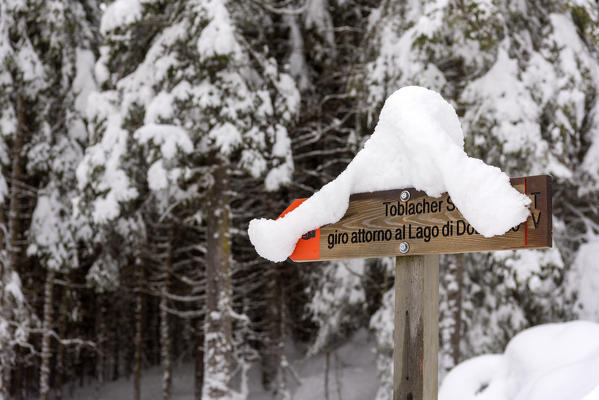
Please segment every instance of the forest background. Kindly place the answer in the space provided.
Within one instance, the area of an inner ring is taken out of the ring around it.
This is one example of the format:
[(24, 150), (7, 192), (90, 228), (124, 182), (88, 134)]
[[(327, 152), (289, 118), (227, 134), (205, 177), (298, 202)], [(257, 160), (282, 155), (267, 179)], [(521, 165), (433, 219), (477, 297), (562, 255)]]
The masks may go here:
[(599, 8), (593, 0), (529, 1), (493, 0), (199, 0), (179, 1), (157, 0), (1, 0), (0, 15), (0, 398), (67, 398), (67, 387), (130, 377), (135, 400), (141, 398), (140, 378), (151, 365), (161, 367), (163, 399), (172, 397), (172, 367), (184, 361), (195, 364), (195, 399), (225, 399), (244, 394), (243, 378), (251, 367), (260, 368), (263, 386), (277, 398), (289, 398), (290, 369), (283, 350), (289, 341), (304, 344), (310, 354), (329, 353), (354, 332), (366, 327), (375, 337), (380, 382), (377, 400), (389, 398), (391, 377), (393, 288), (393, 259), (379, 259), (297, 265), (289, 262), (273, 264), (258, 257), (247, 239), (247, 221), (256, 216), (276, 217), (293, 199), (309, 196), (342, 171), (372, 131), (385, 98), (400, 86), (419, 85), (438, 91), (455, 107), (464, 128), (467, 153), (516, 176), (550, 173), (553, 178), (554, 247), (550, 250), (445, 256), (441, 259), (440, 376), (460, 361), (482, 353), (501, 352), (513, 334), (536, 324), (581, 318), (599, 321), (599, 266)]

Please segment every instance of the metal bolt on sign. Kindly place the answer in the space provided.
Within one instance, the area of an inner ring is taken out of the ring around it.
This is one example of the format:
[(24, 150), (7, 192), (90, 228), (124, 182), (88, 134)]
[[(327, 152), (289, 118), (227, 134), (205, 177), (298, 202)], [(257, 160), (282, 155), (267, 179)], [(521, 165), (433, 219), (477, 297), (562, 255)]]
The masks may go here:
[(410, 247), (408, 243), (406, 242), (401, 242), (399, 246), (399, 249), (402, 254), (406, 254), (409, 251)]

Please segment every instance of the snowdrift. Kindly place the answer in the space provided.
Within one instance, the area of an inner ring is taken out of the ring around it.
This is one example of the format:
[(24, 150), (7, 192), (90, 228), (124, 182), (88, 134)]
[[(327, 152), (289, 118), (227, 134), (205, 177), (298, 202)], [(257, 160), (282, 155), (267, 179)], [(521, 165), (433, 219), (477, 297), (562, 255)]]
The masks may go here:
[(511, 339), (503, 355), (484, 355), (465, 361), (454, 368), (445, 378), (440, 388), (438, 400), (599, 400), (599, 324), (585, 321), (571, 322), (542, 325), (525, 330)]

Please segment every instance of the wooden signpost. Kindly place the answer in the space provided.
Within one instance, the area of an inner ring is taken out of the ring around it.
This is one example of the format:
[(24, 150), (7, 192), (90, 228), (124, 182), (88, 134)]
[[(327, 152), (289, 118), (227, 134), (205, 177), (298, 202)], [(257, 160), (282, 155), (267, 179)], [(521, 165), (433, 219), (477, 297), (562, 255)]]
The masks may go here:
[[(476, 232), (457, 209), (447, 194), (435, 199), (413, 189), (404, 189), (355, 194), (350, 197), (349, 206), (342, 220), (307, 233), (299, 241), (290, 259), (299, 262), (357, 258), (371, 258), (400, 255), (446, 254), (514, 249), (551, 247), (551, 178), (545, 175), (511, 179), (512, 186), (531, 198), (531, 217), (525, 222), (501, 236), (486, 238)], [(281, 216), (294, 209), (302, 203), (304, 198), (293, 202)]]
[[(447, 194), (434, 198), (413, 189), (404, 189), (355, 194), (350, 197), (349, 207), (341, 220), (306, 233), (298, 242), (290, 259), (297, 262), (319, 261), (340, 259), (396, 256), (395, 298), (394, 365), (394, 400), (433, 400), (437, 398), (437, 386), (439, 254), (444, 254), (519, 249), (549, 248), (552, 244), (551, 178), (547, 175), (511, 178), (512, 187), (531, 198), (531, 216), (523, 223), (500, 236), (485, 238), (477, 232), (459, 212)], [(281, 217), (299, 206), (305, 199), (295, 200), (283, 213)]]

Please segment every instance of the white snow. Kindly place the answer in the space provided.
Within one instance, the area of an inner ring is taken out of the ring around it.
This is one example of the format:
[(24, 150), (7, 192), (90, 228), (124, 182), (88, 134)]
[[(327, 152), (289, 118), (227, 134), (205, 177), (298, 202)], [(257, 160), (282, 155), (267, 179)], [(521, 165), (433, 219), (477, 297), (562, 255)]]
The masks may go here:
[(106, 63), (109, 57), (109, 53), (110, 49), (108, 46), (99, 46), (100, 57), (97, 61), (94, 66), (94, 76), (97, 82), (101, 84), (108, 80), (110, 76), (110, 72), (107, 67)]
[[(137, 197), (138, 193), (131, 183), (120, 162), (121, 158), (126, 151), (127, 145), (128, 132), (121, 127), (122, 121), (116, 106), (118, 100), (116, 92), (91, 92), (86, 113), (90, 119), (105, 120), (105, 131), (100, 141), (86, 149), (86, 153), (82, 161), (77, 167), (76, 174), (79, 190), (83, 189), (88, 185), (92, 185), (99, 191), (106, 191), (104, 195), (98, 197), (93, 203), (93, 218), (96, 223), (106, 222), (119, 215), (119, 202), (130, 200)], [(104, 169), (103, 173), (96, 182), (92, 177), (97, 169)], [(154, 137), (148, 131), (148, 140)]]
[(296, 86), (294, 79), (290, 75), (282, 73), (279, 76), (276, 86), (278, 91), (283, 97), (288, 111), (283, 116), (284, 119), (289, 119), (298, 114), (299, 112), (301, 97), (300, 93)]
[(13, 296), (19, 303), (23, 303), (24, 297), (21, 288), (21, 281), (19, 276), (17, 272), (11, 270), (9, 280), (5, 287), (5, 291)]
[(599, 400), (599, 384), (595, 389), (585, 396), (582, 400)]
[(314, 354), (322, 351), (336, 341), (342, 335), (342, 331), (356, 322), (352, 319), (366, 303), (366, 295), (360, 278), (364, 275), (365, 263), (363, 259), (355, 259), (353, 260), (342, 260), (331, 263), (324, 268), (322, 280), (315, 291), (308, 306), (314, 322), (319, 326), (318, 333), (312, 345), (309, 353)]
[(241, 153), (240, 165), (250, 173), (252, 177), (257, 178), (265, 171), (267, 167), (267, 163), (263, 156), (260, 152), (253, 149), (244, 149)]
[(430, 38), (434, 37), (435, 33), (439, 31), (442, 25), (446, 23), (446, 17), (444, 11), (448, 4), (448, 0), (438, 0), (424, 4), (423, 14), (419, 19), (415, 26), (414, 34), (416, 37), (423, 36)]
[(72, 232), (69, 228), (69, 219), (60, 215), (67, 215), (68, 210), (62, 202), (59, 193), (51, 187), (47, 194), (41, 191), (32, 218), (30, 230), (30, 238), (31, 242), (27, 249), (27, 254), (31, 256), (36, 255), (43, 259), (42, 263), (48, 268), (57, 271), (64, 267), (70, 268), (74, 268), (78, 266), (78, 259), (75, 254), (75, 241), (72, 236)]
[(476, 397), (476, 394), (488, 383), (499, 368), (503, 360), (503, 355), (494, 354), (479, 356), (461, 363), (450, 372), (442, 383), (439, 395), (441, 400), (456, 399), (467, 399)]
[(585, 321), (570, 322), (541, 325), (524, 331), (514, 337), (509, 343), (503, 355), (484, 355), (461, 363), (448, 374), (440, 387), (439, 400), (548, 400), (581, 399), (593, 391), (599, 384), (599, 324)]
[(269, 191), (273, 191), (278, 189), (282, 186), (291, 182), (294, 168), (291, 146), (291, 141), (289, 138), (287, 129), (279, 124), (275, 129), (274, 140), (274, 144), (272, 150), (272, 155), (283, 159), (284, 161), (280, 164), (272, 168), (267, 174), (264, 181), (266, 190)]
[(110, 291), (119, 287), (119, 266), (118, 262), (105, 252), (91, 267), (86, 276), (86, 282), (98, 292)]
[(45, 78), (45, 73), (43, 65), (29, 40), (23, 39), (23, 45), (18, 50), (16, 56), (16, 62), (20, 67), (22, 71), (24, 81), (34, 81), (43, 82)]
[(155, 96), (147, 107), (144, 119), (144, 124), (160, 123), (161, 118), (165, 120), (171, 118), (173, 114), (173, 95), (164, 91), (159, 93)]
[(487, 165), (480, 160), (468, 157), (463, 149), (464, 139), (459, 120), (452, 106), (437, 93), (421, 87), (409, 86), (398, 90), (388, 98), (383, 107), (375, 131), (346, 169), (334, 180), (326, 185), (295, 210), (279, 220), (255, 219), (250, 222), (249, 229), (250, 240), (260, 255), (272, 261), (284, 261), (293, 251), (297, 240), (306, 232), (341, 219), (347, 208), (350, 194), (354, 193), (413, 187), (435, 197), (447, 191), (463, 215), (476, 230), (486, 237), (502, 234), (525, 220), (529, 214), (527, 207), (531, 201), (510, 186), (508, 176), (495, 167)]
[(134, 133), (134, 138), (143, 144), (145, 144), (151, 141), (157, 146), (160, 146), (162, 154), (166, 159), (172, 159), (176, 154), (177, 148), (185, 153), (190, 153), (193, 149), (193, 145), (185, 130), (180, 127), (172, 125), (156, 124), (152, 123), (143, 126)]
[(290, 53), (288, 59), (287, 67), (289, 72), (293, 77), (297, 83), (297, 87), (303, 91), (310, 87), (310, 80), (304, 50), (304, 40), (296, 17), (289, 15), (284, 17), (289, 29), (289, 41)]
[(328, 0), (306, 0), (304, 15), (305, 27), (308, 29), (314, 29), (318, 34), (322, 35), (327, 42), (329, 51), (334, 51), (335, 47), (334, 26), (329, 10), (331, 9)]
[(581, 318), (599, 321), (599, 302), (597, 301), (599, 290), (599, 263), (598, 259), (599, 249), (599, 236), (593, 236), (585, 243), (581, 245), (575, 259), (572, 270), (569, 285), (578, 295), (577, 304), (580, 309), (579, 314)]
[(228, 155), (242, 144), (242, 135), (235, 125), (228, 122), (223, 123), (225, 124), (220, 124), (213, 128), (209, 133), (209, 137), (214, 141), (217, 148), (219, 148), (222, 154)]
[(272, 151), (272, 155), (276, 157), (285, 157), (291, 154), (291, 141), (288, 135), (288, 133), (285, 127), (279, 125), (276, 127), (275, 140)]
[(0, 204), (3, 204), (7, 195), (8, 195), (8, 187), (5, 179), (3, 175), (0, 172)]
[(288, 163), (284, 163), (271, 169), (268, 173), (264, 181), (266, 190), (269, 191), (274, 191), (278, 189), (282, 186), (290, 182), (291, 182), (291, 177), (293, 170), (293, 166)]
[(235, 38), (233, 27), (229, 14), (222, 1), (218, 0), (207, 1), (205, 6), (211, 18), (210, 22), (202, 31), (197, 43), (197, 47), (201, 60), (220, 55), (226, 55), (237, 59), (241, 54), (241, 49)]
[[(8, 136), (16, 132), (17, 126), (17, 121), (15, 113), (13, 107), (9, 104), (4, 108), (2, 113), (0, 116), (0, 132), (2, 132), (2, 136)], [(7, 159), (6, 154), (4, 150), (0, 150), (0, 157), (3, 161)], [(3, 84), (2, 73), (0, 73), (0, 83)]]
[(168, 188), (168, 177), (167, 172), (164, 167), (162, 160), (157, 160), (149, 169), (147, 175), (148, 184), (150, 189), (156, 191)]
[(544, 273), (543, 269), (548, 265), (552, 265), (558, 268), (564, 268), (564, 263), (557, 247), (540, 250), (516, 251), (511, 250), (505, 251), (497, 251), (492, 253), (492, 257), (496, 260), (504, 262), (507, 268), (508, 275), (504, 277), (506, 286), (515, 290), (519, 285), (527, 284), (531, 292), (538, 294), (543, 293), (540, 283), (539, 277)]
[[(493, 66), (484, 76), (469, 83), (463, 94), (463, 101), (482, 104), (481, 110), (469, 109), (470, 114), (476, 112), (491, 115), (496, 119), (497, 125), (492, 127), (492, 131), (503, 144), (503, 153), (513, 153), (523, 148), (532, 148), (538, 156), (545, 153), (537, 116), (539, 113), (538, 106), (531, 98), (531, 94), (525, 83), (518, 79), (518, 60), (509, 57), (509, 43), (506, 39), (499, 48), (496, 62)], [(480, 97), (484, 95), (488, 98), (493, 98), (492, 102), (482, 102)]]
[(89, 96), (96, 88), (93, 71), (95, 62), (94, 54), (90, 50), (78, 48), (76, 50), (76, 75), (73, 81), (73, 90), (76, 92), (75, 109), (83, 115), (87, 109), (87, 103)]
[[(137, 66), (134, 72), (124, 77), (117, 82), (116, 85), (122, 98), (120, 101), (120, 109), (124, 111), (128, 110), (136, 104), (145, 106), (149, 104), (153, 101), (155, 96), (154, 87), (159, 82), (168, 79), (168, 72), (178, 68), (179, 64), (174, 52), (165, 50), (184, 37), (189, 28), (186, 23), (182, 22), (170, 26), (161, 31), (152, 42), (151, 46), (147, 51), (143, 62)], [(106, 76), (107, 71), (102, 71), (103, 67), (96, 66), (96, 72)], [(107, 55), (102, 54), (101, 60), (108, 59)], [(99, 81), (103, 81), (98, 77)]]
[(141, 17), (142, 6), (139, 0), (117, 0), (109, 5), (104, 12), (101, 21), (100, 31), (104, 35), (118, 27), (133, 23)]
[[(368, 103), (377, 104), (392, 90), (402, 86), (394, 86), (401, 83), (419, 84), (434, 89), (440, 89), (446, 82), (444, 75), (433, 63), (424, 63), (418, 56), (418, 52), (414, 52), (414, 41), (418, 34), (417, 29), (421, 29), (424, 24), (419, 23), (420, 18), (416, 18), (422, 7), (422, 3), (418, 1), (413, 1), (405, 7), (407, 20), (416, 19), (414, 25), (405, 30), (399, 38), (397, 34), (398, 28), (396, 23), (383, 24), (380, 36), (380, 53), (376, 60), (368, 65), (368, 74), (369, 88)], [(380, 24), (381, 17), (377, 11), (370, 18), (370, 25)], [(396, 83), (389, 87), (390, 81)], [(426, 16), (421, 17), (428, 20)]]
[[(330, 352), (329, 399), (338, 399), (339, 391), (343, 400), (364, 400), (373, 399), (378, 386), (372, 351), (373, 342), (364, 329), (354, 335), (350, 340)], [(324, 387), (325, 355), (321, 354), (311, 357), (303, 358), (303, 352), (288, 341), (286, 349), (288, 364), (284, 361), (287, 386), (293, 400), (319, 400), (325, 398)], [(96, 392), (96, 384), (90, 384), (84, 387), (75, 387), (73, 398), (84, 400), (122, 400), (131, 399), (133, 395), (133, 384), (131, 379), (123, 378), (116, 381), (107, 381)], [(174, 365), (172, 400), (194, 400), (194, 366), (189, 363)], [(162, 373), (159, 367), (142, 370), (141, 386), (142, 384), (141, 397), (145, 400), (155, 400), (162, 399)], [(273, 394), (263, 389), (261, 383), (262, 376), (259, 365), (254, 364), (248, 375), (249, 393), (247, 400), (274, 400)], [(234, 378), (235, 391), (241, 385), (239, 373)]]

